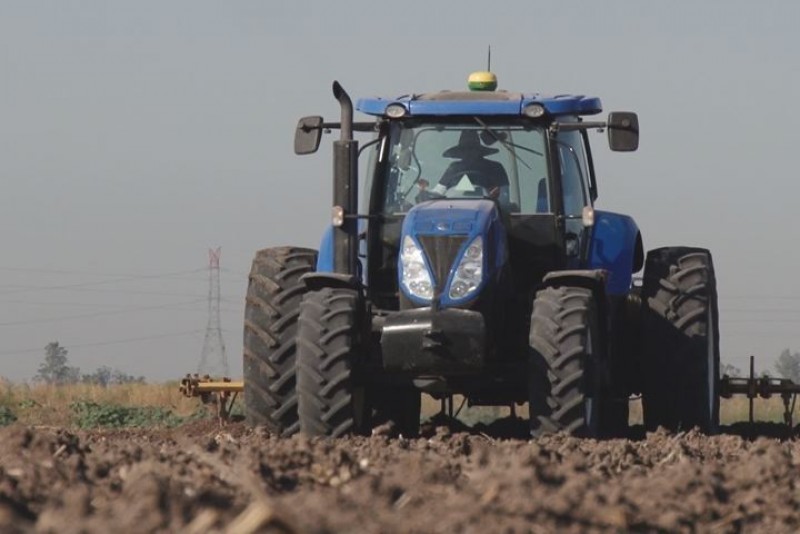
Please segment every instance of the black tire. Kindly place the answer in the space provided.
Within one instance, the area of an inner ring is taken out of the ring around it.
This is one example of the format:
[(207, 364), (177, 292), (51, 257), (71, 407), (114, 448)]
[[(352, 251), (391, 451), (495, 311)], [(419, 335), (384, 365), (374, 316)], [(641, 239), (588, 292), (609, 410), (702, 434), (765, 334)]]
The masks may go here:
[(531, 434), (537, 436), (563, 431), (582, 436), (595, 437), (600, 434), (599, 407), (593, 387), (593, 378), (587, 363), (600, 356), (602, 335), (599, 329), (599, 315), (591, 290), (575, 287), (548, 287), (537, 292), (533, 307), (530, 335), (531, 354), (529, 387)]
[(685, 247), (668, 247), (650, 251), (647, 257), (643, 289), (643, 335), (644, 369), (643, 401), (645, 427), (651, 431), (659, 426), (672, 430), (687, 430), (696, 426), (706, 433), (716, 432), (719, 422), (719, 354), (718, 311), (715, 274), (710, 252), (705, 249)]
[(309, 436), (321, 436), (338, 437), (363, 431), (366, 425), (367, 405), (364, 388), (357, 385), (354, 375), (361, 353), (365, 313), (362, 301), (357, 291), (343, 288), (325, 288), (307, 293), (301, 305), (297, 341), (297, 384), (300, 431)]
[(277, 247), (258, 251), (252, 263), (245, 307), (243, 355), (245, 417), (248, 424), (264, 426), (269, 432), (278, 435), (291, 435), (299, 430), (295, 384), (296, 334), (300, 303), (307, 290), (299, 278), (315, 269), (317, 254), (315, 250), (292, 247)]
[(405, 437), (416, 437), (419, 433), (420, 428), (421, 394), (418, 390), (411, 388), (389, 388), (378, 391), (374, 391), (370, 394), (371, 406), (375, 409), (372, 421), (373, 426), (392, 421), (396, 432)]

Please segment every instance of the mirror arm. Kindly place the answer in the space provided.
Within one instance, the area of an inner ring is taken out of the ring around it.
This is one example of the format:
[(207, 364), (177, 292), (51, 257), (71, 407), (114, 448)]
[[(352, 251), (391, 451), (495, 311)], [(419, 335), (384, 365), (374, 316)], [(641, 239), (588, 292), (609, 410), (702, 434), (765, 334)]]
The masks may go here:
[[(376, 128), (376, 122), (354, 122), (352, 125), (352, 131), (367, 132), (374, 131)], [(326, 130), (341, 129), (341, 122), (324, 122), (320, 127), (313, 127), (305, 126), (301, 129), (306, 132), (316, 129)]]
[(574, 131), (594, 129), (603, 129), (609, 127), (607, 122), (601, 121), (586, 121), (582, 122), (571, 122), (567, 123), (555, 122), (551, 123), (551, 129), (556, 132), (561, 131)]

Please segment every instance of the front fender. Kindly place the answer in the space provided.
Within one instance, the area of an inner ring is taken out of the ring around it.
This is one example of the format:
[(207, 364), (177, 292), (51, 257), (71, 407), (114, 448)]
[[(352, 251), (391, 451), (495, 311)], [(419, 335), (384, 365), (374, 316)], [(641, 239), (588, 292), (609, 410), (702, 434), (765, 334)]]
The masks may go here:
[(325, 273), (330, 273), (334, 272), (334, 246), (333, 233), (334, 229), (332, 226), (328, 226), (323, 235), (319, 250), (317, 261), (316, 272)]
[(629, 216), (610, 212), (596, 211), (590, 244), (588, 269), (601, 269), (608, 272), (606, 290), (609, 295), (619, 296), (627, 294), (630, 290), (633, 273), (641, 269), (643, 258), (643, 249), (640, 231), (634, 220)]
[[(323, 234), (317, 259), (316, 272), (322, 272), (331, 273), (335, 271), (334, 266), (334, 252), (335, 248), (334, 241), (334, 226), (328, 226)], [(359, 235), (364, 234), (368, 228), (365, 220), (359, 220)], [(363, 260), (359, 257), (359, 262), (361, 262), (362, 272), (364, 272)], [(364, 241), (360, 240), (359, 244), (360, 250), (364, 245)]]

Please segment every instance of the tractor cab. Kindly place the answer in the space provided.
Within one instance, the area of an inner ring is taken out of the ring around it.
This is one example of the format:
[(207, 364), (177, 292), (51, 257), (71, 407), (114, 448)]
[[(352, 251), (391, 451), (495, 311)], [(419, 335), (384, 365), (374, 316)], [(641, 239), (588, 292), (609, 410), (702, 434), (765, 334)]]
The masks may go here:
[[(376, 117), (377, 137), (370, 148), (363, 192), (363, 211), (369, 213), (367, 277), (372, 296), (383, 307), (397, 310), (402, 302), (423, 304), (431, 302), (405, 287), (397, 273), (402, 227), (407, 215), (420, 205), (425, 211), (444, 209), (440, 217), (434, 217), (420, 235), (450, 236), (448, 242), (452, 248), (452, 237), (467, 235), (472, 224), (460, 220), (449, 226), (447, 209), (463, 212), (466, 202), (482, 199), (494, 204), (503, 222), (505, 242), (510, 261), (509, 272), (517, 273), (514, 295), (528, 294), (547, 272), (558, 269), (577, 268), (587, 265), (590, 233), (597, 190), (588, 138), (583, 117), (601, 112), (600, 99), (577, 96), (546, 97), (541, 95), (496, 91), (496, 79), (492, 73), (474, 73), (470, 78), (470, 91), (443, 91), (390, 99), (360, 99), (356, 108)], [(611, 144), (619, 150), (634, 150), (637, 137), (633, 133), (622, 139), (612, 130)], [(624, 114), (632, 130), (637, 128), (634, 114)], [(621, 124), (622, 114), (611, 117)], [(450, 269), (450, 262), (439, 270)]]

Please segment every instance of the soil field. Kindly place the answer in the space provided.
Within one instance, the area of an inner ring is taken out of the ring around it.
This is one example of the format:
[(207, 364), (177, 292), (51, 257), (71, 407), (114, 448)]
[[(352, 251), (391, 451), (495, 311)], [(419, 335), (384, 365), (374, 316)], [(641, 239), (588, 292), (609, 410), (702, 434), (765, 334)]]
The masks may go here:
[(221, 429), (213, 421), (201, 421), (173, 429), (69, 431), (51, 427), (27, 427), (16, 423), (0, 429), (0, 532), (305, 532), (797, 532), (800, 528), (800, 442), (764, 437), (749, 440), (732, 434), (707, 437), (692, 432), (675, 435), (657, 432), (631, 440), (592, 441), (560, 435), (529, 441), (514, 421), (474, 429), (428, 424), (421, 438), (410, 440), (391, 435), (391, 429), (378, 429), (374, 436), (336, 440), (310, 439), (300, 436), (280, 440), (234, 422)]

